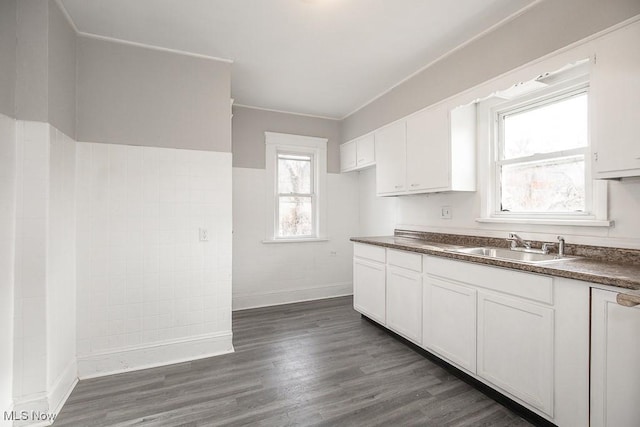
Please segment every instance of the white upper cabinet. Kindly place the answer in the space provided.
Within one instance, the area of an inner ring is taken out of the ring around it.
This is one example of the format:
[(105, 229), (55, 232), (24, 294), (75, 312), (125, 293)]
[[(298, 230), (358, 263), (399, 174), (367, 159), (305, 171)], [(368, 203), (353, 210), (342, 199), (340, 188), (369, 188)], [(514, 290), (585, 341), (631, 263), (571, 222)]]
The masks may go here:
[(378, 195), (395, 195), (450, 191), (475, 191), (476, 173), (475, 144), (476, 122), (475, 104), (450, 110), (448, 104), (442, 103), (428, 108), (390, 126), (383, 128), (375, 133), (376, 143), (377, 167), (376, 174)]
[(475, 104), (454, 109), (450, 111), (446, 104), (439, 104), (420, 112), (407, 119), (407, 179), (408, 191), (412, 192), (463, 191), (475, 191), (476, 173), (475, 162), (476, 109)]
[(403, 120), (380, 130), (375, 133), (376, 171), (376, 191), (378, 195), (391, 195), (401, 193), (406, 190), (406, 125)]
[(357, 164), (356, 141), (352, 141), (340, 145), (340, 166), (341, 172), (344, 172), (354, 170)]
[(594, 169), (596, 178), (616, 178), (640, 176), (640, 21), (613, 32), (595, 41), (596, 59), (591, 76), (592, 142), (594, 153)]
[(449, 123), (448, 110), (443, 103), (433, 108), (427, 109), (407, 119), (407, 178), (409, 191), (446, 189), (449, 183), (449, 166), (450, 156), (448, 140), (449, 136)]
[(356, 141), (357, 145), (357, 168), (359, 169), (367, 167), (375, 164), (375, 141), (373, 133), (360, 138)]
[(366, 168), (375, 164), (375, 150), (374, 135), (370, 134), (346, 143), (345, 143), (340, 146), (341, 165), (341, 172), (348, 172)]

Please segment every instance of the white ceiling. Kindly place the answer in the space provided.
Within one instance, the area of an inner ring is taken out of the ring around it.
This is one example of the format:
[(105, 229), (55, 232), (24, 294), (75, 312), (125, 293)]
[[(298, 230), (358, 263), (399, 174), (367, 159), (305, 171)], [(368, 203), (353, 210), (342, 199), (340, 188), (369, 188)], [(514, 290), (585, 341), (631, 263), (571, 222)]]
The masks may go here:
[(534, 0), (95, 0), (62, 0), (63, 5), (80, 32), (226, 59), (233, 60), (232, 95), (238, 104), (336, 118), (342, 118), (356, 110), (444, 54), (531, 4)]

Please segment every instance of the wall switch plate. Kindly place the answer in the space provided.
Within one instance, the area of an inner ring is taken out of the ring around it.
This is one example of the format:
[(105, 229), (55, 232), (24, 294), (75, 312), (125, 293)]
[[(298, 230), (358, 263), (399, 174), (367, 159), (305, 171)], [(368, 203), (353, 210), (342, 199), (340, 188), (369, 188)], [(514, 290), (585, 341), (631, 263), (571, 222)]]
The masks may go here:
[(199, 228), (199, 240), (202, 242), (208, 242), (209, 240), (209, 234), (208, 229), (204, 228)]
[(443, 206), (441, 207), (440, 218), (443, 219), (451, 219), (452, 217), (452, 210), (450, 206)]

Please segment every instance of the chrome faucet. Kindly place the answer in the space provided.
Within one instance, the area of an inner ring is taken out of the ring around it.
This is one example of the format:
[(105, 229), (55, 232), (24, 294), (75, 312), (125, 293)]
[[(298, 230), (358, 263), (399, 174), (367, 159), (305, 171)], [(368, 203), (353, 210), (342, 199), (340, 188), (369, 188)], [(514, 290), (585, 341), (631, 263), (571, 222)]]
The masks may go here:
[(518, 247), (518, 243), (522, 246), (527, 249), (531, 249), (531, 243), (530, 241), (526, 241), (519, 236), (518, 234), (511, 232), (506, 240), (510, 242), (511, 242), (511, 249), (514, 250)]
[(561, 236), (557, 236), (558, 242), (558, 254), (560, 257), (564, 256), (565, 248), (565, 239)]
[(555, 247), (557, 244), (558, 248), (558, 257), (562, 257), (564, 256), (565, 246), (565, 241), (563, 237), (559, 236), (557, 237), (558, 241), (556, 244), (555, 242), (549, 243), (543, 243), (542, 248), (542, 253), (546, 254), (549, 252), (549, 248)]

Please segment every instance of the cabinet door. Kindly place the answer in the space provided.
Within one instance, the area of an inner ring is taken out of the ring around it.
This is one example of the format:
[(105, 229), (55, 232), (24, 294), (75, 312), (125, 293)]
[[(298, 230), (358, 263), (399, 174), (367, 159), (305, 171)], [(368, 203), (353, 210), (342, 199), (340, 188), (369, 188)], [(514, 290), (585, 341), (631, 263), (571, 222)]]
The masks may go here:
[(385, 265), (381, 263), (354, 258), (353, 278), (354, 290), (354, 308), (361, 313), (384, 325), (386, 318), (385, 313), (386, 308), (385, 303), (386, 298), (385, 291)]
[(340, 145), (340, 166), (342, 172), (354, 169), (357, 165), (356, 160), (356, 143), (357, 142), (353, 141)]
[(428, 190), (446, 190), (450, 185), (450, 159), (449, 122), (448, 108), (443, 103), (434, 107), (425, 110), (407, 119), (406, 131), (407, 149), (407, 191)]
[(357, 167), (364, 167), (375, 163), (375, 139), (374, 134), (371, 134), (357, 140)]
[(423, 346), (446, 359), (470, 372), (476, 374), (476, 290), (468, 287), (455, 284), (425, 275), (423, 293)]
[(478, 306), (477, 367), (478, 375), (510, 394), (553, 418), (554, 386), (553, 370), (554, 362), (554, 342), (553, 309), (529, 303), (519, 299), (478, 292)]
[(387, 326), (391, 329), (412, 341), (419, 344), (422, 336), (422, 279), (421, 274), (413, 271), (401, 268), (388, 266), (387, 271)]
[(590, 91), (593, 127), (593, 141), (595, 154), (594, 163), (597, 178), (611, 178), (633, 176), (640, 176), (640, 107), (640, 21), (602, 37), (596, 44), (596, 61), (591, 76)]
[(616, 303), (616, 292), (592, 289), (591, 360), (591, 427), (625, 427), (638, 426), (640, 422), (640, 306), (626, 307)]
[(377, 194), (382, 195), (392, 193), (404, 192), (406, 187), (405, 181), (406, 167), (406, 132), (405, 121), (387, 127), (375, 133), (376, 173), (376, 190)]

